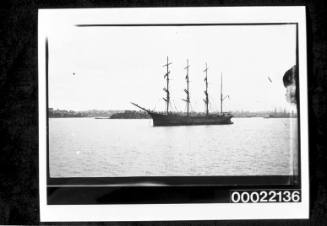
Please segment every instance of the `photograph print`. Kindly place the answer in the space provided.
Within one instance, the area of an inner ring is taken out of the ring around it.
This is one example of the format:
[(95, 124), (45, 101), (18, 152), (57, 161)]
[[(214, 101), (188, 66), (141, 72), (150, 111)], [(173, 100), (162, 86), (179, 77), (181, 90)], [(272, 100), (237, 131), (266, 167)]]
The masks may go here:
[(301, 165), (299, 59), (299, 24), (293, 21), (249, 21), (235, 20), (231, 22), (201, 19), (196, 20), (195, 11), (183, 9), (187, 19), (178, 16), (177, 9), (171, 10), (172, 18), (163, 16), (170, 9), (157, 9), (160, 16), (156, 18), (156, 8), (147, 16), (148, 9), (134, 9), (136, 20), (128, 19), (128, 10), (43, 10), (39, 26), (45, 29), (39, 32), (39, 55), (43, 56), (46, 88), (45, 107), (47, 129), (46, 134), (46, 160), (44, 164), (47, 179), (48, 197), (57, 193), (59, 187), (76, 186), (95, 187), (99, 185), (109, 187), (143, 187), (210, 186), (234, 188), (238, 186), (273, 186), (301, 188)]
[(155, 26), (101, 26), (84, 24), (75, 26), (65, 32), (61, 32), (55, 28), (48, 35), (49, 66), (48, 83), (49, 157), (50, 177), (108, 177), (153, 176), (288, 175), (297, 174), (298, 137), (297, 126), (296, 81), (296, 24), (248, 25), (175, 26), (171, 25)]

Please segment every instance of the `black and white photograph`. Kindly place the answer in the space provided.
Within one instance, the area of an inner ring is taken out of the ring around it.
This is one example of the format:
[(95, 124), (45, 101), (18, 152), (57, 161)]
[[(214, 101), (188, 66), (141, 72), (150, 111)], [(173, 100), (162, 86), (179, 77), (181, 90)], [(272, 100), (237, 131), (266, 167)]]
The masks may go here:
[[(40, 185), (41, 217), (44, 221), (59, 220), (84, 221), (89, 219), (110, 220), (152, 220), (191, 219), (306, 218), (308, 211), (308, 173), (307, 124), (305, 11), (303, 7), (217, 7), (195, 8), (100, 9), (49, 9), (39, 10), (39, 106), (40, 128)], [(110, 211), (122, 212), (125, 207), (131, 215), (110, 215)], [(209, 210), (205, 213), (194, 213), (198, 204)], [(148, 216), (144, 213), (152, 207), (155, 214)], [(181, 216), (173, 215), (186, 207)], [(71, 207), (76, 214), (66, 212)], [(162, 208), (170, 209), (163, 214)]]

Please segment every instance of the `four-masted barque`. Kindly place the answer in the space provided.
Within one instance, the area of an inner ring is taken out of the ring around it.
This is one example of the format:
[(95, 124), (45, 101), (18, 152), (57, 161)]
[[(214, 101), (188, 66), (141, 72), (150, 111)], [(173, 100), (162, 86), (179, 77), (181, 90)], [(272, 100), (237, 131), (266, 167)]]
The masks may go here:
[(204, 101), (205, 105), (205, 114), (201, 114), (197, 113), (195, 114), (190, 112), (190, 97), (189, 82), (190, 84), (189, 75), (189, 71), (190, 65), (187, 59), (186, 74), (186, 89), (184, 89), (186, 95), (186, 99), (182, 99), (186, 102), (186, 113), (176, 113), (169, 111), (170, 101), (170, 95), (169, 88), (170, 76), (169, 78), (170, 72), (169, 67), (170, 63), (167, 56), (167, 63), (163, 66), (166, 68), (166, 72), (164, 76), (166, 80), (166, 86), (163, 90), (167, 93), (165, 98), (163, 98), (166, 103), (166, 112), (164, 113), (151, 110), (142, 107), (137, 104), (133, 103), (132, 104), (141, 109), (145, 111), (152, 117), (153, 121), (153, 126), (166, 126), (189, 125), (221, 125), (232, 124), (231, 117), (232, 119), (233, 115), (227, 112), (223, 112), (223, 102), (225, 98), (222, 93), (222, 75), (221, 78), (221, 82), (220, 105), (221, 108), (219, 113), (209, 113), (209, 104), (208, 83), (208, 79), (207, 74), (208, 70), (207, 63), (204, 70), (205, 76), (204, 80), (205, 84), (205, 92), (204, 90), (205, 97)]

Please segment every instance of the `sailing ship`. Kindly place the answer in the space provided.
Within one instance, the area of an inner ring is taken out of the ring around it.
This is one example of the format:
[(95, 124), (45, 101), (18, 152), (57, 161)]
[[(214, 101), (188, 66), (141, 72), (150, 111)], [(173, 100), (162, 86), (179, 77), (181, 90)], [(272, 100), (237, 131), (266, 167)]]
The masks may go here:
[(166, 94), (166, 98), (163, 98), (166, 104), (166, 112), (164, 113), (151, 110), (145, 108), (135, 103), (130, 103), (148, 113), (153, 119), (153, 126), (162, 126), (195, 125), (221, 125), (232, 124), (231, 118), (234, 116), (228, 112), (223, 112), (223, 102), (226, 97), (223, 96), (222, 89), (222, 74), (221, 77), (221, 82), (220, 105), (220, 113), (209, 113), (209, 105), (208, 82), (208, 78), (207, 74), (208, 70), (207, 63), (204, 70), (205, 76), (204, 80), (205, 84), (205, 92), (204, 90), (205, 97), (204, 101), (205, 105), (205, 114), (192, 114), (190, 111), (190, 97), (189, 82), (190, 84), (189, 75), (189, 69), (190, 67), (188, 59), (187, 64), (185, 68), (186, 72), (186, 89), (184, 89), (186, 96), (184, 100), (186, 104), (186, 113), (177, 113), (169, 111), (170, 101), (170, 94), (169, 90), (170, 80), (170, 72), (169, 68), (170, 62), (167, 56), (167, 61), (165, 65), (162, 65), (166, 68), (166, 72), (164, 76), (166, 80), (166, 87), (163, 89)]

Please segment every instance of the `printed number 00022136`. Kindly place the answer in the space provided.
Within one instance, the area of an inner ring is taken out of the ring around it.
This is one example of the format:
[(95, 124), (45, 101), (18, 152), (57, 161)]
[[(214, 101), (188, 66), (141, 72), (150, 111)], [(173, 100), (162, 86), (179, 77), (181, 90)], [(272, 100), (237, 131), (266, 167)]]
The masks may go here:
[(301, 194), (300, 190), (258, 190), (254, 191), (231, 191), (230, 196), (230, 202), (235, 203), (266, 203), (287, 202), (301, 202)]

